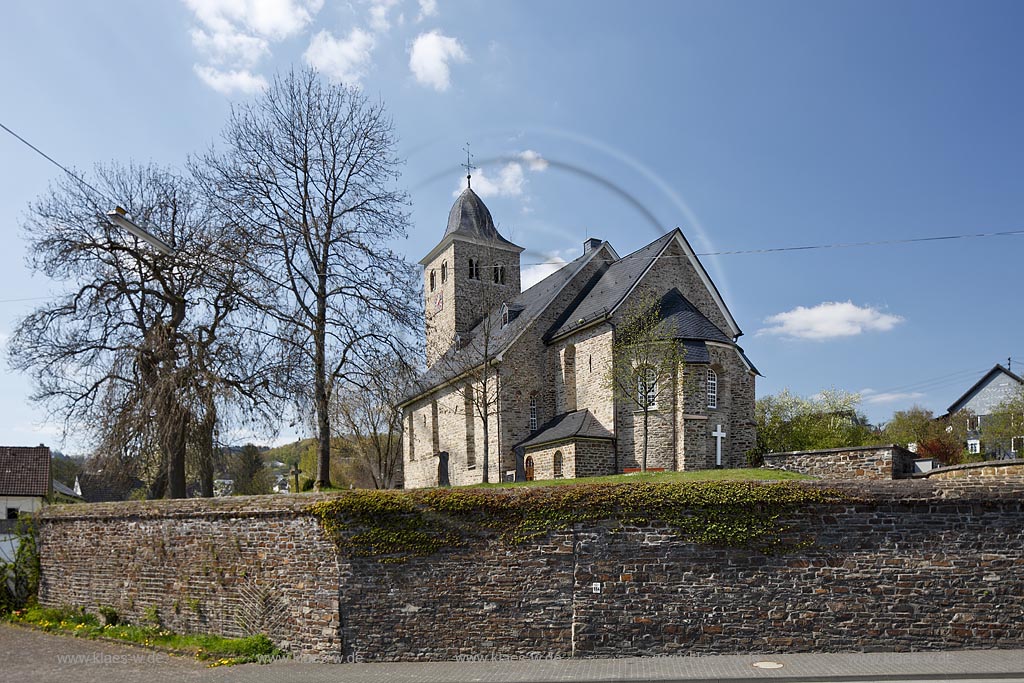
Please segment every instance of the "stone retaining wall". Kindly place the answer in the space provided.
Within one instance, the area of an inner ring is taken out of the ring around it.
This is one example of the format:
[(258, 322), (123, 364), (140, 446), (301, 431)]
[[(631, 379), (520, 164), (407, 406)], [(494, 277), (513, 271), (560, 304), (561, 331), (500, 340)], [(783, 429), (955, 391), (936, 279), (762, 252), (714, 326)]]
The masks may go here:
[(843, 448), (768, 454), (764, 456), (764, 462), (766, 467), (796, 472), (816, 477), (830, 479), (858, 479), (885, 480), (909, 476), (913, 471), (913, 460), (918, 456), (897, 445), (851, 448)]
[(975, 463), (969, 463), (933, 469), (918, 476), (935, 480), (968, 479), (983, 479), (1024, 481), (1024, 460), (1000, 460)]
[(852, 497), (849, 503), (812, 505), (789, 518), (780, 540), (802, 549), (773, 555), (753, 548), (710, 547), (684, 542), (660, 524), (618, 528), (610, 522), (587, 523), (524, 545), (511, 546), (483, 533), (475, 546), (389, 565), (374, 558), (341, 556), (305, 507), (318, 496), (287, 496), (50, 507), (41, 514), (42, 604), (111, 605), (137, 623), (155, 605), (170, 628), (236, 634), (259, 630), (294, 652), (329, 659), (356, 655), (366, 660), (445, 660), (463, 655), (594, 656), (800, 651), (924, 650), (949, 648), (1024, 647), (1024, 503), (1024, 482), (906, 480), (897, 482), (834, 483)]

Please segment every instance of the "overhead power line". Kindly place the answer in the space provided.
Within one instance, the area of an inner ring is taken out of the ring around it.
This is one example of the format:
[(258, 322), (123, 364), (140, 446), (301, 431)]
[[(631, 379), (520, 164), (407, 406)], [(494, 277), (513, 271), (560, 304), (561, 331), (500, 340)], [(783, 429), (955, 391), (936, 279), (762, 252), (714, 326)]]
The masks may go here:
[[(53, 158), (5, 125), (0, 121), (0, 127), (35, 152), (84, 186), (90, 189), (109, 200), (110, 196), (99, 190), (62, 164)], [(113, 203), (118, 204), (115, 200)]]
[[(697, 253), (696, 256), (748, 255), (817, 250), (907, 244), (965, 239), (1024, 235), (1024, 230), (986, 232), (912, 238), (840, 243), (829, 243), (810, 245), (748, 249), (726, 250)], [(110, 199), (106, 193), (102, 192), (1, 122), (0, 127), (35, 152), (77, 181), (100, 195)], [(521, 266), (556, 265), (564, 265), (565, 261), (522, 262)], [(685, 257), (663, 256), (659, 257), (648, 257), (649, 261), (658, 258), (668, 259)], [(116, 206), (118, 200), (112, 200)]]

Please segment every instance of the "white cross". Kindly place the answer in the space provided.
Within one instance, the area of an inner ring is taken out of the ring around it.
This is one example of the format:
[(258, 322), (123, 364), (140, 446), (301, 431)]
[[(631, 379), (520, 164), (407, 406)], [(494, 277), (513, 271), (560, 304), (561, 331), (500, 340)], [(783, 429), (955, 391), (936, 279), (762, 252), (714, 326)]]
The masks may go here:
[(727, 435), (722, 429), (722, 425), (718, 423), (716, 431), (712, 432), (712, 436), (716, 438), (716, 467), (722, 467), (722, 439)]

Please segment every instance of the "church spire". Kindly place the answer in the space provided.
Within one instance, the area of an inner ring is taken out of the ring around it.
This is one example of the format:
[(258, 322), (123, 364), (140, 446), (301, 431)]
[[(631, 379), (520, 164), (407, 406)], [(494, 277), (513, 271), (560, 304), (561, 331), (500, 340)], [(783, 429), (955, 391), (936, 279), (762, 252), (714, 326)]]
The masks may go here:
[(471, 189), (471, 170), (478, 168), (471, 163), (472, 154), (471, 154), (469, 149), (470, 143), (467, 142), (462, 150), (466, 152), (466, 163), (461, 165), (466, 169), (467, 173), (466, 177), (467, 181), (467, 189)]

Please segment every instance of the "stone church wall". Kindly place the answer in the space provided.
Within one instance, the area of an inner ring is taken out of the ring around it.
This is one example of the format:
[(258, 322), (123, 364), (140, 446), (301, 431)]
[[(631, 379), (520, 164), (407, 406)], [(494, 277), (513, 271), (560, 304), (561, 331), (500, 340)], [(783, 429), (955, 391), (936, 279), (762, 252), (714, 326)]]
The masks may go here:
[(715, 547), (685, 542), (658, 523), (616, 528), (609, 522), (590, 522), (519, 545), (508, 545), (486, 531), (470, 546), (394, 564), (340, 554), (305, 507), (328, 496), (277, 496), (62, 506), (51, 506), (40, 513), (41, 601), (44, 605), (112, 606), (137, 624), (152, 606), (173, 630), (233, 634), (261, 631), (292, 652), (328, 660), (356, 656), (366, 660), (449, 660), (463, 655), (608, 657), (633, 655), (934, 650), (949, 648), (1024, 648), (1019, 622), (1024, 606), (1024, 483), (905, 480), (833, 484), (848, 495), (847, 503), (809, 505), (781, 520), (784, 529), (775, 539), (794, 549), (766, 554), (755, 546)]

